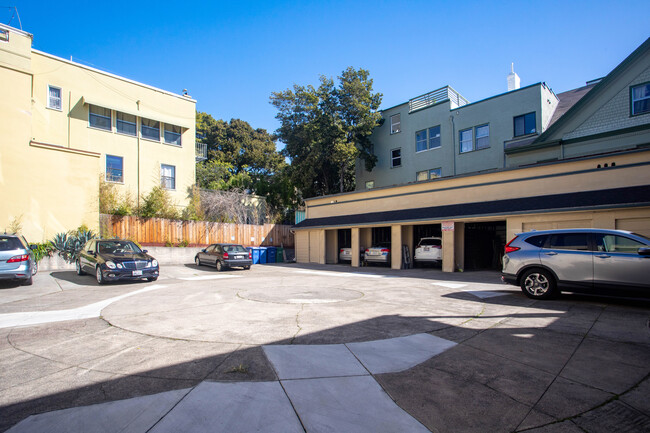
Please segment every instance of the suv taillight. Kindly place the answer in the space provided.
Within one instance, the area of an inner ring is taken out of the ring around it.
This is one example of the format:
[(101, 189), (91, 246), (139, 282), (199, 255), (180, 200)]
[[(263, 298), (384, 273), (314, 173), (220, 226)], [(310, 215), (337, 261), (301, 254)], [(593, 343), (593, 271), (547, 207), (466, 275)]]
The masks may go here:
[(252, 259), (252, 253), (249, 249), (249, 259)]
[(520, 250), (520, 248), (518, 247), (511, 247), (510, 245), (516, 238), (517, 240), (517, 236), (515, 236), (511, 241), (506, 244), (505, 249), (505, 254), (513, 252)]
[(382, 253), (385, 252), (387, 253), (391, 251), (389, 250), (391, 249), (383, 248), (381, 250)]
[(226, 252), (223, 253), (223, 258), (225, 259), (229, 259), (229, 254)]
[(29, 260), (29, 255), (19, 255), (17, 256), (12, 257), (6, 261), (8, 262), (6, 263), (13, 263), (27, 261)]

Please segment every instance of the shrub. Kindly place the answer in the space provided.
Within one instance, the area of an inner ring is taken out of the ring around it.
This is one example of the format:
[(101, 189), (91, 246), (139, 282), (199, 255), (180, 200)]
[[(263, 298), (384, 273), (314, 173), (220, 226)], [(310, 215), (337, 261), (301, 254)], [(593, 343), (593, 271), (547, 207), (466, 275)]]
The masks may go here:
[(168, 191), (160, 186), (156, 186), (147, 195), (142, 195), (141, 200), (142, 202), (138, 211), (138, 216), (145, 218), (151, 218), (155, 217), (171, 219), (179, 219), (180, 215), (174, 204)]
[(181, 247), (185, 248), (189, 245), (189, 241), (185, 239), (183, 240), (176, 246)]
[(106, 182), (103, 174), (100, 174), (99, 191), (99, 197), (100, 213), (107, 214), (118, 215), (120, 216), (133, 215), (135, 207), (133, 198), (128, 190), (121, 195), (116, 185)]
[(35, 259), (37, 263), (41, 261), (44, 257), (51, 257), (56, 249), (49, 241), (44, 243), (40, 243), (34, 244), (37, 248), (32, 249)]

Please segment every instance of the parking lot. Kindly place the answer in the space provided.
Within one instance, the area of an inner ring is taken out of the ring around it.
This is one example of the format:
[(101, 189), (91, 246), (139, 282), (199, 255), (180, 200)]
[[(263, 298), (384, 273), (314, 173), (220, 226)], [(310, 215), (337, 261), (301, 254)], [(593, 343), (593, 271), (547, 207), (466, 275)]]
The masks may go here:
[(446, 432), (573, 432), (650, 431), (650, 303), (645, 301), (565, 295), (551, 302), (526, 299), (518, 288), (501, 283), (497, 272), (443, 273), (433, 268), (402, 271), (378, 267), (356, 268), (340, 265), (257, 264), (250, 270), (222, 271), (188, 264), (162, 267), (159, 281), (98, 285), (92, 276), (77, 276), (74, 271), (40, 272), (31, 287), (0, 285), (0, 431), (23, 432), (115, 432), (233, 431), (302, 432), (346, 431), (367, 432), (419, 431)]

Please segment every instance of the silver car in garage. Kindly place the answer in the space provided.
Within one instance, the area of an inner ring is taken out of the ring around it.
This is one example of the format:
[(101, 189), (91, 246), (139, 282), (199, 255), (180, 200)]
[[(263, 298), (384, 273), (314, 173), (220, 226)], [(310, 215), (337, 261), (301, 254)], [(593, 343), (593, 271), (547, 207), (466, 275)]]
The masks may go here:
[(526, 296), (536, 299), (549, 299), (563, 291), (630, 296), (650, 296), (650, 238), (629, 231), (600, 229), (565, 229), (563, 230), (533, 231), (519, 234), (506, 245), (503, 260), (502, 278), (505, 282), (520, 286)]

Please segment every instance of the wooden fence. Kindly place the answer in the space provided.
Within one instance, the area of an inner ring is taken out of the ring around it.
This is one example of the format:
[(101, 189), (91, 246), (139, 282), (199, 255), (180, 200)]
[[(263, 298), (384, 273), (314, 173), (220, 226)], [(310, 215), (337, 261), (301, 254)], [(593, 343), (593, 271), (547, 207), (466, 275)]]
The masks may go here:
[(133, 216), (126, 216), (122, 217), (103, 214), (100, 217), (100, 232), (103, 237), (117, 237), (136, 241), (141, 244), (163, 246), (170, 243), (176, 245), (184, 242), (191, 245), (207, 245), (213, 243), (235, 243), (247, 246), (283, 246), (289, 248), (294, 248), (294, 238), (289, 225), (266, 224), (262, 225), (251, 225), (220, 223), (200, 221), (180, 221), (157, 218), (145, 219)]

